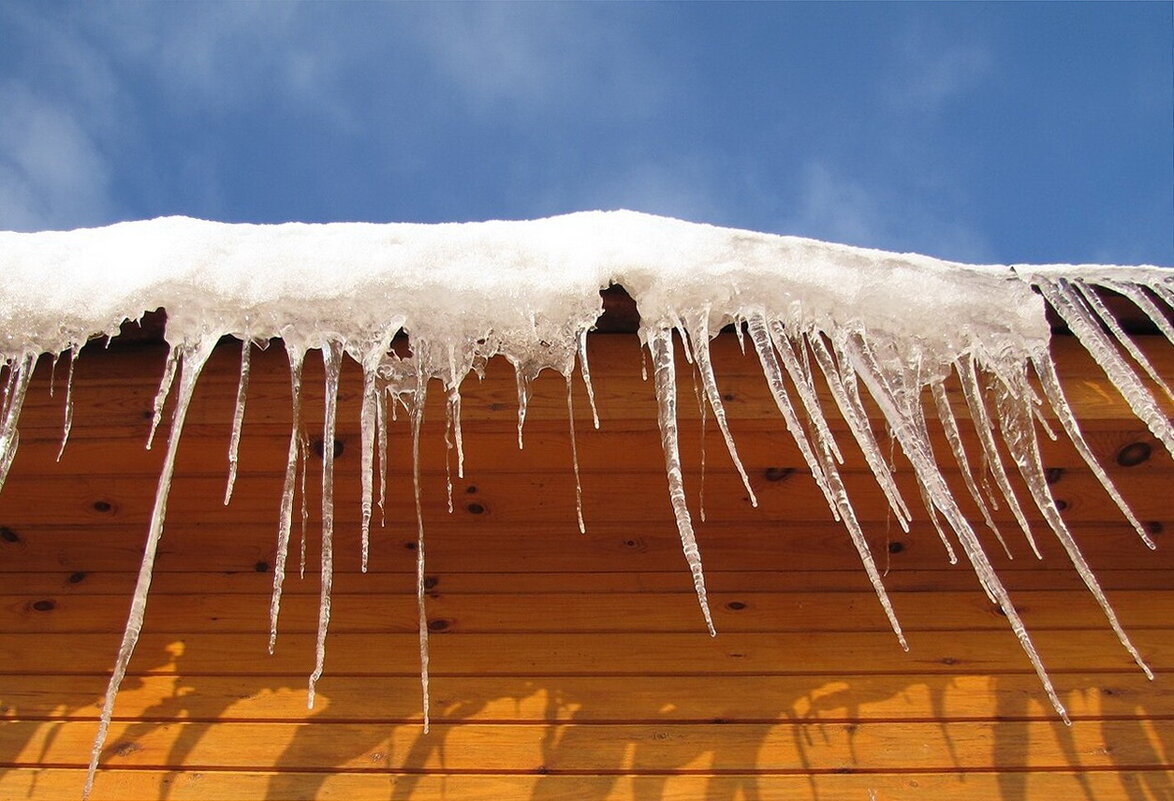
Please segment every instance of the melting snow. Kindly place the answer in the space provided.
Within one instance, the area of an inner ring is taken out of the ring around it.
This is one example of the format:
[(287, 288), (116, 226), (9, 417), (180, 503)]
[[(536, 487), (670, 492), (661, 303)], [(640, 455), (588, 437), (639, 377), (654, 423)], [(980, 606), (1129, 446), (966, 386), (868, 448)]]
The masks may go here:
[[(922, 390), (928, 389), (954, 458), (985, 523), (1007, 548), (988, 511), (1002, 498), (1038, 555), (1026, 517), (1011, 488), (995, 437), (999, 435), (1039, 510), (1101, 606), (1123, 645), (1149, 676), (1148, 669), (1122, 629), (1047, 490), (1034, 427), (1045, 404), (1146, 544), (1153, 545), (1086, 445), (1051, 363), (1045, 300), (1060, 314), (1151, 431), (1174, 453), (1174, 427), (1121, 348), (1170, 397), (1172, 392), (1104, 306), (1094, 286), (1124, 294), (1171, 340), (1174, 331), (1163, 308), (1174, 302), (1172, 271), (1156, 267), (1052, 266), (974, 266), (616, 211), (579, 213), (537, 221), (431, 225), (326, 224), (233, 225), (173, 217), (70, 232), (0, 233), (0, 489), (17, 450), (19, 417), (38, 355), (71, 353), (63, 433), (71, 426), (73, 364), (83, 343), (155, 308), (166, 308), (169, 353), (155, 406), (152, 437), (178, 372), (178, 396), (136, 591), (103, 708), (86, 787), (89, 793), (119, 686), (141, 629), (178, 443), (197, 378), (217, 340), (226, 333), (242, 340), (241, 371), (230, 445), (225, 503), (231, 498), (247, 390), (250, 344), (281, 337), (289, 355), (294, 416), (277, 529), (269, 650), (275, 642), (299, 470), (304, 487), (307, 443), (301, 428), (301, 373), (307, 350), (321, 349), (327, 380), (324, 442), (332, 443), (339, 371), (345, 353), (364, 369), (361, 434), (363, 568), (373, 504), (374, 459), (380, 454), (379, 507), (384, 509), (388, 403), (405, 405), (411, 418), (417, 524), (417, 590), (424, 725), (428, 725), (428, 644), (424, 600), (424, 526), (420, 512), (419, 437), (428, 383), (437, 379), (446, 395), (446, 439), (463, 474), (460, 383), (497, 354), (509, 360), (517, 374), (519, 446), (531, 382), (544, 368), (584, 379), (598, 427), (584, 343), (603, 308), (599, 290), (620, 283), (638, 303), (641, 339), (651, 357), (671, 506), (705, 623), (714, 632), (678, 451), (675, 330), (694, 368), (703, 415), (711, 410), (737, 471), (751, 490), (728, 427), (709, 354), (709, 341), (727, 323), (747, 331), (772, 394), (834, 517), (844, 523), (902, 648), (906, 643), (840, 475), (841, 453), (820, 405), (811, 364), (813, 360), (902, 528), (912, 519), (872, 429), (859, 385), (865, 385), (913, 468), (923, 503), (952, 561), (958, 546), (992, 601), (1000, 605), (1059, 714), (1067, 719), (1034, 645), (976, 535), (948, 488), (930, 442)], [(324, 448), (322, 586), (315, 666), (307, 700), (324, 669), (331, 604), (333, 452)], [(981, 442), (984, 471), (975, 479), (943, 386), (955, 374)], [(410, 336), (411, 356), (397, 356), (389, 346), (401, 330)], [(580, 530), (584, 527), (573, 424), (571, 439)]]

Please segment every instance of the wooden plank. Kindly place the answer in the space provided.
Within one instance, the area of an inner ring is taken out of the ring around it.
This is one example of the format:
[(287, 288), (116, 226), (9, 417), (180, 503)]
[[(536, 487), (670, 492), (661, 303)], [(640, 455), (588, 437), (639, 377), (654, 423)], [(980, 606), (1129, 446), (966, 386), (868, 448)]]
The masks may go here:
[[(624, 677), (561, 676), (493, 677), (435, 677), (431, 684), (432, 720), (452, 722), (650, 722), (923, 721), (1014, 718), (1055, 722), (1056, 715), (1034, 675), (922, 674), (863, 675), (840, 673), (830, 675), (701, 677), (692, 676)], [(419, 721), (420, 693), (418, 677), (331, 677), (321, 686), (315, 710), (306, 709), (306, 676), (196, 676), (170, 674), (132, 677), (119, 694), (114, 716), (121, 720), (286, 721), (364, 721), (374, 724)], [(1062, 674), (1057, 676), (1061, 697), (1073, 719), (1174, 717), (1174, 673), (1160, 674), (1154, 682), (1135, 672)], [(3, 676), (3, 720), (97, 720), (107, 680), (102, 675)]]
[[(458, 572), (558, 571), (562, 572), (685, 571), (680, 537), (670, 520), (653, 526), (592, 525), (584, 535), (575, 530), (573, 515), (558, 525), (506, 526), (464, 526), (437, 521), (426, 526), (427, 570), (437, 576)], [(861, 571), (861, 560), (842, 526), (832, 523), (759, 525), (706, 523), (697, 534), (708, 572), (765, 570), (787, 572), (816, 570)], [(147, 529), (144, 524), (112, 526), (9, 526), (0, 541), (0, 572), (137, 570)], [(188, 524), (171, 519), (161, 542), (156, 571), (269, 571), (275, 559), (276, 523), (258, 526)], [(1073, 533), (1094, 570), (1159, 570), (1172, 566), (1174, 548), (1165, 544), (1169, 534), (1155, 536), (1160, 550), (1150, 552), (1128, 526), (1082, 525)], [(930, 526), (919, 524), (906, 535), (896, 527), (870, 526), (867, 535), (878, 563), (892, 571), (949, 568), (943, 547)], [(1017, 559), (1008, 559), (988, 532), (977, 533), (997, 571), (1072, 571), (1072, 565), (1050, 533), (1037, 532), (1043, 560), (1034, 559), (1019, 535), (1006, 532)], [(416, 533), (399, 520), (391, 526), (371, 533), (371, 566), (379, 571), (416, 572)], [(359, 571), (357, 525), (337, 529), (335, 557), (337, 571)], [(319, 531), (314, 525), (308, 530), (310, 571), (316, 571)], [(299, 532), (295, 529), (290, 568), (296, 567)], [(970, 568), (963, 563), (952, 570), (970, 578)]]
[[(555, 525), (499, 526), (487, 521), (472, 527), (442, 519), (426, 523), (427, 569), (434, 577), (456, 572), (686, 570), (678, 533), (670, 521), (644, 526), (592, 524), (583, 536), (574, 529), (573, 516)], [(860, 559), (846, 532), (837, 524), (709, 524), (698, 527), (698, 539), (707, 571), (740, 570), (806, 571), (811, 570), (860, 570)], [(0, 572), (61, 570), (76, 571), (136, 570), (146, 534), (146, 525), (56, 527), (5, 525), (9, 534), (0, 538)], [(246, 526), (193, 524), (171, 519), (159, 547), (157, 571), (270, 570), (275, 557), (276, 523)], [(1123, 525), (1082, 525), (1073, 533), (1094, 569), (1169, 569), (1174, 549), (1166, 544), (1169, 534), (1157, 534), (1158, 551), (1147, 550), (1133, 530)], [(869, 526), (866, 533), (878, 563), (892, 571), (950, 568), (943, 547), (928, 524), (915, 524), (907, 536), (894, 524)], [(997, 571), (1044, 570), (1072, 571), (1071, 563), (1050, 534), (1037, 532), (1043, 561), (1034, 559), (1018, 534), (1006, 531), (1016, 559), (1008, 559), (990, 535), (980, 529), (978, 535)], [(415, 573), (415, 531), (399, 520), (387, 528), (374, 530), (371, 540), (371, 565), (376, 570)], [(338, 571), (359, 571), (358, 526), (351, 525), (337, 529), (335, 558)], [(313, 526), (308, 529), (310, 570), (317, 562), (319, 530)], [(299, 531), (295, 530), (290, 568), (296, 566)], [(964, 562), (953, 569), (961, 576), (973, 575)]]
[[(870, 799), (898, 801), (932, 798), (944, 801), (1009, 801), (1013, 799), (1116, 798), (1161, 798), (1174, 788), (1169, 772), (1162, 769), (1106, 772), (1068, 770), (1012, 773), (974, 772), (925, 772), (814, 774), (681, 774), (654, 776), (612, 775), (466, 774), (444, 775), (399, 774), (386, 772), (158, 771), (154, 770), (101, 770), (92, 801), (132, 798), (168, 798), (177, 801), (238, 801), (247, 797), (278, 801), (313, 798), (358, 801), (378, 799), (440, 801), (529, 798), (538, 801), (623, 801), (634, 798), (676, 801), (754, 799), (758, 801), (825, 801), (829, 799)], [(0, 795), (37, 801), (77, 801), (84, 779), (84, 771), (64, 768), (20, 768), (0, 773)]]
[[(694, 594), (691, 576), (683, 569), (657, 572), (470, 572), (428, 576), (429, 588), (450, 596), (474, 593), (512, 596), (524, 602), (529, 596), (591, 593), (597, 595), (639, 592)], [(849, 570), (735, 571), (706, 570), (706, 584), (711, 592), (751, 594), (762, 593), (826, 593), (870, 591), (867, 578), (859, 568)], [(4, 578), (10, 591), (23, 593), (27, 599), (111, 594), (128, 600), (138, 574), (134, 572), (59, 571), (10, 573)], [(251, 569), (240, 572), (156, 572), (152, 585), (151, 598), (198, 593), (223, 596), (271, 593), (272, 575), (266, 570)], [(974, 591), (977, 582), (972, 573), (963, 569), (920, 570), (902, 569), (890, 571), (883, 579), (890, 592), (943, 592)], [(415, 571), (373, 571), (367, 572), (334, 572), (333, 585), (335, 593), (355, 595), (414, 595)], [(1010, 592), (1060, 590), (1084, 592), (1085, 587), (1078, 574), (1069, 570), (1022, 570), (1002, 572), (1002, 581)], [(1167, 591), (1172, 583), (1168, 569), (1098, 570), (1097, 577), (1105, 591), (1138, 590)], [(318, 573), (312, 571), (304, 581), (291, 576), (283, 587), (284, 596), (319, 595)]]
[[(1076, 721), (1068, 728), (1058, 721), (985, 721), (873, 723), (696, 724), (510, 725), (467, 723), (435, 723), (428, 735), (416, 724), (385, 727), (346, 723), (228, 723), (217, 726), (217, 737), (199, 737), (207, 727), (193, 722), (112, 724), (103, 762), (108, 767), (245, 769), (273, 765), (301, 769), (454, 772), (468, 771), (547, 772), (665, 772), (722, 770), (778, 772), (852, 770), (969, 770), (1158, 768), (1166, 764), (1147, 733), (1131, 721)], [(10, 753), (10, 765), (27, 766), (47, 763), (63, 767), (83, 766), (96, 728), (91, 722), (10, 722), (0, 728), (0, 749)], [(1153, 721), (1159, 739), (1170, 736), (1173, 722)]]
[[(12, 473), (0, 498), (0, 518), (13, 524), (71, 525), (148, 522), (152, 508), (156, 482), (138, 477), (112, 476), (29, 475)], [(454, 486), (456, 518), (465, 526), (476, 527), (489, 520), (518, 526), (575, 522), (575, 481), (572, 473), (510, 473), (488, 470), (470, 471)], [(779, 481), (755, 480), (758, 508), (754, 508), (736, 476), (725, 472), (707, 475), (705, 499), (706, 522), (824, 522), (833, 519), (822, 494), (809, 475), (796, 474)], [(168, 505), (169, 519), (227, 524), (275, 523), (283, 477), (250, 473), (237, 478), (237, 493), (229, 506), (223, 506), (224, 478), (177, 475)], [(660, 472), (588, 472), (582, 475), (584, 516), (588, 525), (623, 522), (633, 524), (672, 520), (665, 477)], [(1120, 511), (1089, 472), (1071, 470), (1052, 488), (1070, 524), (1119, 522)], [(1163, 521), (1171, 510), (1164, 492), (1174, 478), (1174, 471), (1155, 471), (1133, 475), (1123, 491), (1140, 520)], [(891, 515), (878, 485), (869, 474), (844, 474), (848, 492), (862, 522), (883, 524)], [(394, 476), (387, 504), (388, 520), (414, 523), (411, 483), (406, 477)], [(358, 480), (335, 483), (335, 519), (339, 525), (357, 525), (359, 517)], [(423, 487), (425, 521), (446, 519), (447, 500), (443, 479), (435, 475)], [(911, 475), (897, 479), (917, 519), (926, 520)], [(996, 521), (1014, 527), (1014, 519), (1004, 504), (992, 514)], [(1042, 521), (1042, 514), (1025, 498), (1023, 508), (1030, 521)], [(955, 493), (963, 512), (974, 508), (967, 496)], [(310, 493), (312, 508), (317, 509), (316, 493)]]
[[(697, 599), (686, 593), (532, 594), (525, 596), (494, 594), (449, 594), (434, 587), (427, 607), (433, 629), (453, 633), (532, 632), (695, 632)], [(827, 594), (718, 592), (710, 590), (709, 601), (717, 628), (723, 632), (889, 631), (889, 624), (873, 592)], [(91, 595), (81, 596), (0, 595), (0, 632), (93, 633), (118, 630), (124, 625), (130, 601), (126, 595)], [(252, 595), (191, 594), (153, 597), (146, 620), (146, 629), (160, 633), (266, 633), (269, 625), (269, 593)], [(1006, 618), (979, 590), (968, 592), (892, 592), (890, 598), (905, 632), (1005, 630)], [(406, 592), (375, 598), (368, 594), (349, 594), (335, 591), (332, 596), (332, 632), (413, 632), (417, 630), (416, 599)], [(1104, 614), (1087, 591), (1027, 591), (1014, 594), (1014, 604), (1030, 631), (1090, 629), (1104, 624)], [(1117, 591), (1110, 598), (1123, 625), (1130, 631), (1146, 628), (1174, 629), (1174, 591)], [(296, 593), (283, 599), (281, 632), (314, 633), (318, 626), (318, 598)]]
[[(543, 674), (704, 675), (825, 673), (848, 669), (872, 673), (923, 673), (1026, 672), (1031, 670), (1013, 634), (1009, 631), (912, 632), (908, 654), (899, 648), (893, 635), (880, 632), (726, 633), (710, 639), (697, 612), (697, 633), (515, 634), (438, 634), (431, 638), (431, 669), (434, 674), (525, 675)], [(294, 633), (279, 638), (275, 655), (266, 657), (264, 634), (161, 634), (148, 631), (143, 634), (129, 669), (132, 674), (154, 673), (267, 675), (309, 672), (313, 664), (314, 636)], [(0, 637), (0, 675), (96, 673), (108, 672), (117, 649), (118, 633), (53, 635), (12, 633)], [(390, 633), (375, 636), (342, 632), (330, 635), (326, 675), (417, 675), (417, 635)], [(1047, 667), (1053, 672), (1137, 670), (1110, 630), (1093, 629), (1082, 631), (1039, 631), (1032, 635)], [(1174, 669), (1174, 640), (1166, 630), (1141, 629), (1132, 633), (1132, 640), (1155, 670)]]

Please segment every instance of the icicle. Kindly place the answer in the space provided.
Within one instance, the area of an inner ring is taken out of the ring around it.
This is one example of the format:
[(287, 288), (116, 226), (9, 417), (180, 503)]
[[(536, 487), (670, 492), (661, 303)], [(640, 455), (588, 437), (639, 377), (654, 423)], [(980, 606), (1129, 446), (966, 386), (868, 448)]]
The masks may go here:
[(708, 604), (701, 559), (686, 501), (679, 450), (677, 422), (677, 400), (676, 377), (672, 331), (662, 329), (647, 334), (647, 342), (654, 365), (655, 390), (658, 404), (658, 420), (665, 459), (670, 498), (685, 557), (690, 567), (699, 604), (710, 636), (717, 636)]
[(117, 694), (141, 631), (158, 543), (162, 535), (167, 504), (179, 441), (197, 379), (217, 341), (216, 336), (205, 336), (192, 345), (182, 345), (173, 349), (177, 363), (182, 357), (183, 367), (178, 399), (174, 410), (167, 448), (158, 482), (150, 526), (122, 641), (107, 688), (82, 795), (86, 800), (92, 789), (100, 757), (106, 738)]
[(924, 442), (916, 436), (916, 429), (901, 410), (899, 398), (885, 386), (883, 373), (869, 350), (850, 341), (845, 344), (853, 363), (881, 407), (905, 453), (929, 490), (933, 500), (956, 532), (963, 549), (988, 597), (1002, 609), (1055, 709), (1067, 725), (1070, 721), (1027, 631), (1005, 588), (995, 572), (972, 529), (958, 507)]
[(1108, 288), (1118, 292), (1129, 298), (1154, 324), (1170, 343), (1174, 343), (1174, 326), (1170, 322), (1165, 313), (1151, 300), (1142, 287), (1128, 282), (1111, 281), (1103, 284)]
[(424, 412), (427, 380), (418, 364), (415, 385), (410, 412), (413, 442), (413, 486), (417, 523), (416, 564), (416, 598), (417, 602), (420, 670), (423, 722), (424, 733), (428, 733), (430, 725), (429, 660), (428, 625), (425, 603), (425, 570), (424, 529), (421, 496), (420, 473), (420, 435)]
[(299, 441), (301, 425), (301, 387), (304, 352), (286, 344), (290, 368), (292, 419), (280, 510), (270, 612), (270, 630), (268, 651), (271, 656), (274, 652), (277, 635), (281, 596), (285, 576), (289, 542), (291, 533), (294, 498), (299, 455)]
[[(820, 456), (816, 457), (798, 420), (792, 403), (786, 391), (782, 373), (764, 316), (756, 313), (748, 318), (748, 330), (773, 396), (787, 426), (812, 470), (813, 476), (821, 476), (823, 481), (818, 481), (834, 518), (843, 521), (876, 595), (903, 650), (909, 649), (864, 534), (858, 522), (835, 463), (830, 444), (821, 437), (816, 437)], [(818, 398), (811, 397), (804, 400), (818, 406)]]
[(19, 445), (19, 434), (17, 426), (25, 397), (35, 368), (37, 357), (32, 353), (24, 355), (18, 366), (15, 362), (9, 365), (9, 379), (6, 391), (7, 396), (0, 422), (0, 490), (2, 490)]
[(1174, 289), (1166, 285), (1158, 283), (1155, 283), (1149, 287), (1170, 306), (1174, 306)]
[(363, 368), (364, 380), (362, 402), (360, 414), (360, 448), (361, 510), (361, 572), (366, 573), (368, 568), (370, 523), (373, 509), (373, 484), (375, 437), (377, 422), (378, 391), (376, 385), (376, 370), (364, 363)]
[(854, 373), (851, 377), (852, 392), (848, 390), (848, 377), (834, 362), (821, 336), (814, 335), (808, 339), (817, 362), (826, 379), (834, 400), (859, 445), (872, 472), (883, 492), (895, 517), (903, 531), (908, 533), (911, 516), (900, 493), (892, 474), (872, 431), (870, 422), (861, 402), (855, 386)]
[(1075, 285), (1081, 296), (1092, 309), (1101, 321), (1154, 382), (1162, 388), (1168, 398), (1174, 401), (1174, 391), (1159, 374), (1149, 359), (1124, 330), (1116, 318), (1096, 292), (1087, 284), (1082, 281), (1076, 281)]
[(323, 434), (322, 507), (321, 588), (317, 635), (315, 667), (309, 678), (307, 707), (313, 709), (316, 685), (323, 672), (325, 655), (325, 644), (330, 618), (333, 569), (333, 539), (334, 517), (333, 501), (334, 465), (334, 448), (338, 394), (343, 346), (340, 342), (330, 341), (322, 349), (326, 383)]
[(1100, 366), (1125, 399), (1137, 417), (1143, 421), (1157, 438), (1163, 442), (1169, 452), (1174, 456), (1174, 427), (1149, 391), (1114, 346), (1067, 280), (1061, 278), (1054, 282), (1046, 279), (1038, 279), (1035, 284)]
[(309, 457), (310, 447), (307, 435), (303, 432), (299, 432), (299, 449), (301, 461), (300, 482), (301, 529), (300, 534), (300, 556), (299, 579), (304, 580), (305, 576), (307, 547), (306, 545), (309, 514), (306, 484), (309, 465)]
[(160, 384), (154, 401), (152, 421), (146, 447), (150, 451), (159, 424), (161, 420), (163, 410), (173, 382), (180, 357), (178, 349), (169, 346), (169, 350)]
[(749, 334), (760, 361), (769, 387), (787, 427), (798, 447), (818, 486), (823, 493), (835, 519), (840, 520), (839, 510), (826, 478), (823, 467), (812, 449), (806, 433), (800, 423), (785, 387), (781, 368), (774, 353), (765, 318), (761, 312), (750, 316), (747, 320)]
[(524, 374), (521, 364), (514, 364), (517, 385), (518, 407), (518, 420), (517, 425), (519, 450), (523, 450), (523, 430), (530, 391), (530, 378)]
[(376, 410), (376, 422), (379, 454), (380, 472), (379, 499), (379, 506), (381, 514), (381, 527), (386, 527), (386, 504), (388, 445), (388, 427), (390, 423), (387, 417), (386, 405), (387, 401), (386, 393), (380, 392)]
[(571, 375), (569, 373), (566, 377), (566, 399), (571, 450), (575, 482), (577, 520), (580, 533), (585, 535), (586, 531), (583, 513), (583, 505), (581, 481), (576, 439)]
[(456, 359), (453, 345), (449, 345), (448, 349), (449, 363), (449, 383), (447, 401), (449, 418), (452, 424), (457, 457), (457, 474), (460, 479), (464, 479), (464, 461), (463, 438), (461, 423), (461, 406), (460, 383), (461, 378), (457, 373)]
[(73, 421), (73, 381), (76, 362), (80, 354), (80, 345), (75, 344), (71, 348), (70, 362), (67, 376), (64, 411), (63, 433), (60, 447), (55, 461), (60, 462), (69, 439)]
[(250, 368), (251, 341), (246, 337), (242, 342), (240, 373), (229, 448), (229, 470), (224, 500), (224, 505), (228, 505), (232, 495), (238, 468), (238, 454), (244, 415)]
[(709, 318), (708, 311), (702, 310), (689, 323), (689, 330), (697, 367), (699, 368), (706, 397), (714, 414), (717, 425), (723, 437), (728, 452), (747, 492), (752, 506), (757, 507), (757, 499), (738, 453), (728, 425), (722, 397), (718, 389), (710, 357), (709, 342)]
[(1017, 375), (1014, 387), (1000, 387), (997, 399), (1000, 426), (1004, 440), (1035, 502), (1070, 558), (1077, 571), (1103, 611), (1110, 625), (1123, 646), (1150, 680), (1155, 677), (1122, 628), (1113, 609), (1062, 518), (1054, 500), (1049, 492), (1042, 462), (1032, 427), (1032, 418), (1026, 407), (1025, 375)]
[(445, 458), (444, 462), (447, 504), (447, 510), (450, 515), (454, 513), (453, 498), (453, 484), (451, 474), (451, 459), (454, 446), (452, 434), (453, 423), (451, 405), (446, 402), (445, 409), (445, 431), (444, 435), (445, 449)]
[(780, 321), (771, 321), (769, 328), (773, 344), (788, 372), (820, 440), (826, 444), (829, 451), (838, 465), (843, 463), (843, 457), (824, 415), (809, 371), (809, 367), (805, 368), (796, 355), (790, 339)]
[(992, 532), (1009, 558), (1014, 558), (1002, 535), (992, 518), (990, 511), (977, 486), (962, 441), (960, 432), (943, 383), (940, 379), (931, 382), (930, 386), (932, 395), (935, 402), (938, 417), (946, 434), (947, 440), (963, 476), (964, 481), (982, 516), (984, 523)]
[(1145, 528), (1136, 517), (1094, 454), (1084, 438), (1078, 423), (1067, 401), (1053, 363), (1047, 354), (1040, 354), (1033, 357), (1032, 362), (1044, 393), (1074, 446), (1091, 471), (1144, 543), (1152, 550), (1157, 548)]
[(50, 367), (48, 392), (51, 399), (55, 397), (56, 372), (58, 363), (62, 352), (53, 353), (53, 356)]
[(698, 513), (701, 521), (706, 523), (706, 516), (704, 499), (706, 474), (706, 445), (708, 408), (699, 383), (697, 366), (693, 365), (692, 375), (694, 394), (698, 407), (700, 422), (700, 474), (698, 484)]
[(592, 412), (593, 426), (597, 431), (600, 427), (600, 422), (596, 406), (595, 396), (587, 356), (587, 338), (588, 332), (585, 328), (580, 330), (578, 340), (578, 348), (581, 376), (585, 386), (590, 407)]
[(993, 427), (983, 397), (973, 357), (968, 357), (955, 364), (967, 406), (985, 455), (987, 465), (1012, 514), (1020, 527), (1036, 559), (1043, 559), (1029, 524), (1011, 485), (993, 436)]

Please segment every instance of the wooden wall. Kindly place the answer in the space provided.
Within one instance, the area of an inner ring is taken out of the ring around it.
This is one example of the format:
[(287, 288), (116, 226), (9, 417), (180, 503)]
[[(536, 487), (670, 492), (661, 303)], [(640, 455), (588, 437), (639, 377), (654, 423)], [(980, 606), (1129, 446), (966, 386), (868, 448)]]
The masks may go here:
[[(719, 382), (761, 506), (751, 509), (710, 420), (701, 545), (719, 637), (706, 636), (669, 511), (650, 383), (642, 383), (636, 338), (596, 335), (590, 346), (603, 428), (592, 431), (582, 386), (574, 389), (588, 533), (578, 534), (562, 381), (551, 375), (537, 382), (521, 451), (517, 451), (513, 375), (501, 362), (464, 389), (466, 476), (453, 482), (453, 513), (446, 512), (442, 404), (433, 397), (423, 443), (434, 718), (430, 735), (419, 726), (410, 445), (404, 416), (393, 427), (388, 527), (374, 529), (370, 574), (359, 573), (357, 371), (347, 367), (340, 413), (334, 612), (318, 706), (305, 709), (317, 611), (318, 497), (311, 460), (307, 576), (290, 575), (276, 654), (265, 654), (276, 522), (290, 414), (285, 358), (279, 346), (255, 355), (236, 496), (229, 507), (221, 505), (238, 349), (218, 348), (197, 393), (179, 463), (144, 632), (119, 699), (93, 798), (255, 799), (1005, 799), (1174, 799), (1174, 544), (1169, 539), (1172, 463), (1071, 339), (1056, 341), (1059, 365), (1092, 442), (1160, 546), (1144, 548), (1069, 448), (1044, 441), (1052, 488), (1127, 628), (1159, 676), (1150, 684), (1132, 664), (1035, 513), (1045, 560), (1034, 560), (1003, 508), (996, 514), (1016, 556), (1009, 561), (981, 531), (1075, 722), (1068, 728), (1056, 718), (1004, 618), (986, 599), (966, 566), (951, 567), (923, 513), (907, 535), (886, 516), (883, 499), (840, 423), (849, 486), (910, 640), (909, 654), (898, 648), (845, 533), (830, 517), (766, 393), (756, 360), (725, 336), (715, 344)], [(76, 369), (74, 437), (57, 465), (64, 369), (50, 398), (47, 360), (29, 394), (19, 455), (0, 500), (0, 799), (79, 799), (100, 701), (126, 616), (163, 450), (142, 449), (164, 351), (143, 346), (86, 350)], [(683, 448), (693, 511), (700, 490), (698, 416), (683, 364)], [(320, 365), (307, 369), (311, 435), (320, 439)], [(1128, 445), (1149, 458), (1130, 468), (1117, 465), (1117, 454)], [(916, 499), (907, 465), (896, 455), (906, 499)], [(1165, 375), (1174, 375), (1170, 349), (1152, 346)]]

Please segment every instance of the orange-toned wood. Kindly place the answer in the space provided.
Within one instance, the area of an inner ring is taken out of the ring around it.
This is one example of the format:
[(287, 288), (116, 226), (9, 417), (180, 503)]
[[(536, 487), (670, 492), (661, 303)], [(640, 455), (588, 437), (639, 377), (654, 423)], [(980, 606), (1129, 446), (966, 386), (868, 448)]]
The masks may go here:
[[(454, 480), (454, 514), (446, 513), (442, 397), (433, 392), (423, 444), (434, 728), (426, 737), (420, 723), (414, 600), (415, 540), (405, 419), (393, 424), (389, 526), (372, 530), (371, 574), (358, 573), (358, 375), (346, 365), (340, 410), (334, 619), (316, 709), (304, 707), (318, 605), (318, 459), (310, 458), (308, 576), (297, 578), (297, 525), (276, 654), (265, 654), (277, 511), (290, 416), (288, 381), (281, 349), (255, 354), (237, 492), (228, 509), (221, 504), (238, 350), (219, 349), (202, 380), (184, 441), (144, 632), (118, 703), (94, 798), (597, 799), (905, 799), (1163, 798), (1174, 793), (1174, 546), (1168, 542), (1171, 460), (1071, 339), (1056, 340), (1059, 368), (1092, 445), (1160, 546), (1149, 552), (1122, 520), (1069, 444), (1041, 442), (1053, 493), (1138, 647), (1158, 675), (1149, 683), (1121, 648), (1016, 477), (1015, 484), (1046, 558), (1035, 561), (1005, 508), (995, 515), (1017, 558), (1009, 560), (977, 518), (974, 525), (1009, 589), (1076, 724), (1059, 723), (1015, 639), (964, 563), (950, 568), (898, 451), (893, 462), (916, 519), (908, 534), (894, 524), (841, 420), (829, 421), (844, 447), (846, 480), (912, 648), (900, 651), (845, 534), (829, 514), (768, 396), (753, 354), (741, 355), (732, 336), (714, 342), (715, 362), (734, 432), (761, 503), (750, 508), (711, 420), (706, 438), (705, 521), (696, 520), (719, 637), (706, 635), (666, 498), (651, 386), (642, 382), (635, 337), (598, 337), (590, 343), (603, 430), (591, 430), (585, 394), (576, 381), (575, 399), (588, 533), (577, 533), (563, 380), (547, 375), (536, 383), (522, 452), (516, 450), (514, 377), (503, 362), (463, 388), (467, 476)], [(78, 799), (100, 703), (129, 602), (162, 450), (142, 448), (164, 351), (148, 348), (86, 352), (77, 366), (74, 439), (56, 463), (62, 396), (48, 397), (46, 361), (33, 384), (22, 424), (23, 439), (0, 509), (0, 798)], [(682, 364), (682, 441), (690, 503), (697, 508), (701, 438), (687, 365)], [(321, 367), (310, 359), (306, 394), (311, 436), (320, 436)], [(937, 455), (965, 508), (973, 510), (940, 431), (934, 432)], [(1149, 448), (1149, 459), (1130, 468), (1116, 463), (1122, 449), (1137, 442)], [(1174, 375), (1174, 352), (1141, 338), (1162, 372)], [(953, 400), (975, 465), (974, 430), (955, 394)]]

